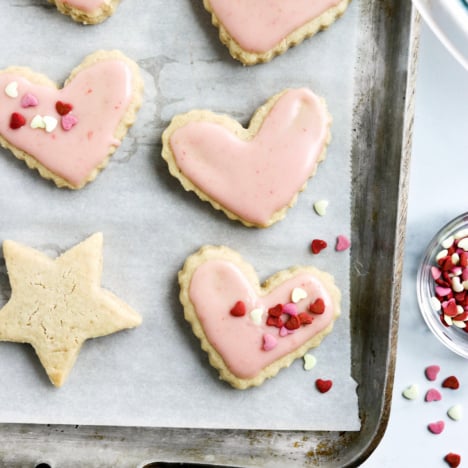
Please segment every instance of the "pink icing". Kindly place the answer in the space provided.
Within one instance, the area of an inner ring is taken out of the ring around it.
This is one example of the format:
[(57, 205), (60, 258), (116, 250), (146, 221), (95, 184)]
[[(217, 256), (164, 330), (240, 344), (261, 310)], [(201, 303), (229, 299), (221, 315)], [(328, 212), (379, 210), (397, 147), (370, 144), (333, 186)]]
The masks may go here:
[(290, 33), (338, 4), (342, 0), (295, 0), (291, 1), (277, 0), (210, 0), (211, 7), (217, 18), (229, 33), (232, 38), (246, 51), (259, 53), (268, 51), (276, 46)]
[(64, 4), (76, 9), (87, 12), (92, 12), (105, 5), (111, 2), (108, 0), (62, 0)]
[[(121, 143), (113, 136), (117, 126), (123, 117), (132, 98), (132, 74), (127, 64), (123, 61), (113, 59), (99, 62), (80, 71), (71, 82), (61, 89), (34, 84), (18, 74), (8, 72), (0, 73), (0, 134), (11, 144), (31, 155), (44, 166), (73, 185), (78, 186), (85, 181), (92, 171), (106, 159), (112, 146), (117, 146)], [(52, 116), (60, 121), (60, 117), (55, 108), (55, 104), (58, 100), (73, 104), (73, 113), (77, 121), (76, 125), (66, 131), (59, 124), (53, 132), (48, 133), (42, 129), (32, 129), (29, 124), (35, 115)], [(26, 119), (26, 125), (13, 131), (9, 126), (10, 115), (19, 109)], [(39, 103), (35, 107), (20, 108), (21, 98), (28, 93), (34, 95)], [(3, 91), (12, 80), (18, 82), (18, 98), (10, 98)]]
[(170, 138), (170, 144), (178, 166), (187, 178), (200, 189), (223, 206), (247, 221), (262, 225), (268, 222), (274, 213), (286, 207), (292, 200), (316, 168), (317, 161), (326, 143), (330, 118), (322, 100), (306, 88), (286, 91), (278, 100), (268, 114), (256, 136), (250, 141), (241, 140), (221, 125), (211, 122), (191, 122), (175, 131)]
[[(330, 297), (320, 281), (309, 272), (300, 272), (277, 287), (268, 295), (259, 297), (244, 275), (234, 264), (227, 261), (211, 259), (205, 262), (193, 274), (189, 289), (190, 300), (194, 305), (196, 313), (208, 340), (221, 356), (232, 373), (241, 378), (253, 378), (264, 368), (283, 356), (292, 352), (329, 325), (334, 315), (333, 305)], [(314, 316), (313, 323), (300, 328), (282, 338), (277, 328), (266, 325), (267, 309), (279, 303), (288, 303), (291, 292), (294, 287), (302, 287), (309, 296), (298, 303), (300, 311), (305, 311), (309, 303), (320, 297), (324, 300), (326, 308), (323, 314)], [(250, 311), (255, 308), (263, 308), (265, 312), (261, 325), (254, 324), (248, 313), (241, 317), (234, 317), (228, 312), (238, 300), (242, 300)], [(276, 346), (271, 346), (272, 341), (268, 338), (268, 353), (263, 349), (264, 339), (268, 335), (277, 336)]]

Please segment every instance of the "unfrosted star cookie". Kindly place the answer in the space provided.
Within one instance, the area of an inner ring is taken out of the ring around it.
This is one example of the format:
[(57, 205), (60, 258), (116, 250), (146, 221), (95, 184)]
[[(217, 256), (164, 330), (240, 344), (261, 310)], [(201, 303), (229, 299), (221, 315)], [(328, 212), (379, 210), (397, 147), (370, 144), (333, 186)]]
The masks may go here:
[(246, 65), (250, 65), (269, 61), (276, 56), (283, 53), (289, 48), (300, 43), (320, 30), (326, 28), (345, 12), (350, 0), (204, 0), (204, 5), (207, 11), (211, 13), (213, 24), (218, 27), (220, 40), (227, 46), (232, 56)]
[(100, 23), (112, 15), (120, 2), (120, 0), (49, 0), (49, 2), (55, 4), (57, 8), (60, 12), (69, 16), (76, 21), (85, 24), (95, 24)]
[(140, 325), (142, 319), (139, 314), (111, 292), (101, 287), (102, 259), (102, 235), (98, 232), (53, 260), (36, 250), (9, 240), (3, 241), (3, 251), (11, 288), (11, 298), (0, 310), (0, 341), (8, 341), (31, 344), (53, 384), (58, 387), (64, 383), (75, 362), (85, 340), (110, 334)]
[(208, 353), (210, 364), (219, 371), (220, 378), (228, 382), (235, 388), (244, 389), (251, 386), (258, 386), (303, 355), (311, 348), (318, 346), (324, 337), (332, 331), (334, 322), (339, 315), (341, 295), (331, 275), (312, 267), (294, 267), (277, 273), (260, 285), (256, 274), (252, 267), (242, 259), (238, 253), (226, 247), (205, 246), (188, 258), (179, 274), (180, 296), (186, 320), (191, 324), (193, 332), (200, 340), (202, 349)]
[(295, 203), (298, 192), (304, 189), (308, 179), (315, 174), (319, 162), (325, 158), (326, 148), (329, 142), (331, 119), (324, 100), (305, 88), (285, 90), (271, 98), (257, 110), (247, 129), (231, 118), (204, 110), (196, 110), (175, 117), (162, 136), (163, 146), (162, 155), (168, 164), (170, 173), (178, 179), (186, 190), (194, 191), (202, 200), (210, 202), (213, 207), (221, 210), (231, 219), (239, 220), (247, 226), (266, 227), (283, 218), (288, 208)]
[(143, 84), (137, 64), (118, 51), (98, 51), (88, 56), (71, 74), (61, 89), (47, 77), (24, 67), (11, 67), (0, 71), (0, 145), (8, 149), (19, 159), (24, 160), (30, 168), (37, 169), (44, 178), (53, 180), (57, 186), (78, 189), (94, 179), (100, 170), (107, 165), (110, 155), (118, 148), (128, 129), (134, 123), (142, 98)]

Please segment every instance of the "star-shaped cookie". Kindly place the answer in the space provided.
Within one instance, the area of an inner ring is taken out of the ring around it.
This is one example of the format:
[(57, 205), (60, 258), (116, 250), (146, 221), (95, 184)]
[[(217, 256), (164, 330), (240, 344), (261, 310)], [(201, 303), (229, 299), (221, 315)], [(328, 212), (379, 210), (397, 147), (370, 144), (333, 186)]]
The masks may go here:
[(103, 237), (101, 233), (96, 233), (56, 258), (52, 259), (36, 250), (9, 240), (3, 241), (3, 251), (12, 291), (10, 299), (4, 307), (0, 309), (0, 340), (32, 344), (52, 383), (58, 387), (64, 383), (75, 362), (81, 347), (85, 340), (110, 334), (124, 329), (138, 326), (142, 320), (139, 314), (113, 294), (101, 287)]

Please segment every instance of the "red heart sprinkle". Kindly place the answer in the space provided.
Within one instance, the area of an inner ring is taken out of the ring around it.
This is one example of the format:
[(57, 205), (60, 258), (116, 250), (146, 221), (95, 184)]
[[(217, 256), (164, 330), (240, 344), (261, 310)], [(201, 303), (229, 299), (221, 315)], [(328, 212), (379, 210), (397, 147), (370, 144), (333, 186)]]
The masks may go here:
[(453, 453), (448, 453), (444, 458), (444, 459), (451, 468), (456, 468), (460, 465), (461, 461), (461, 457), (459, 454)]
[(458, 379), (454, 376), (448, 376), (442, 383), (442, 387), (447, 388), (454, 389), (458, 389), (460, 385)]
[(313, 317), (306, 312), (302, 312), (298, 314), (298, 317), (300, 321), (301, 325), (307, 325), (312, 323), (313, 319)]
[(71, 104), (60, 101), (57, 101), (55, 106), (57, 111), (59, 115), (63, 116), (69, 113), (73, 108), (73, 106)]
[(285, 328), (288, 330), (294, 330), (299, 328), (301, 323), (299, 317), (296, 315), (291, 315), (285, 324)]
[(317, 379), (315, 383), (316, 387), (319, 392), (324, 393), (328, 392), (331, 388), (333, 384), (332, 380), (329, 380)]
[(309, 311), (312, 313), (319, 314), (323, 314), (323, 313), (325, 310), (325, 304), (322, 298), (319, 298), (309, 305)]
[(239, 317), (244, 316), (246, 313), (246, 307), (244, 302), (242, 301), (237, 301), (236, 303), (230, 311), (230, 313), (232, 316)]
[(278, 304), (268, 309), (268, 315), (274, 317), (280, 317), (283, 312), (283, 306), (282, 304)]
[(279, 328), (280, 328), (284, 325), (283, 320), (279, 317), (271, 316), (271, 315), (267, 317), (266, 323), (267, 325), (272, 326)]
[(10, 123), (10, 128), (13, 129), (18, 129), (26, 124), (26, 120), (24, 116), (19, 113), (15, 112), (11, 114)]
[(314, 254), (318, 254), (321, 251), (327, 247), (327, 243), (323, 240), (319, 239), (314, 239), (311, 244), (311, 249)]

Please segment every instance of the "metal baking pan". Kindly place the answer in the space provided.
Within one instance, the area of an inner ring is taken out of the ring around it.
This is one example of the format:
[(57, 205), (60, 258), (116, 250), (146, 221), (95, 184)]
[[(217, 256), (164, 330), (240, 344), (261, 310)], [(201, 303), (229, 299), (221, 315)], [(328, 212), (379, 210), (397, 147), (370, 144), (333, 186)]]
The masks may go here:
[(390, 410), (394, 371), (406, 210), (407, 178), (411, 140), (415, 66), (418, 44), (418, 16), (412, 13), (411, 1), (403, 0), (361, 0), (362, 22), (360, 26), (353, 133), (352, 169), (353, 173), (351, 278), (352, 373), (357, 382), (362, 426), (360, 432), (328, 432), (216, 430), (173, 428), (104, 427), (10, 424), (0, 424), (0, 467), (33, 467), (43, 462), (53, 468), (66, 467), (125, 467), (194, 466), (358, 466), (371, 454), (384, 434)]

